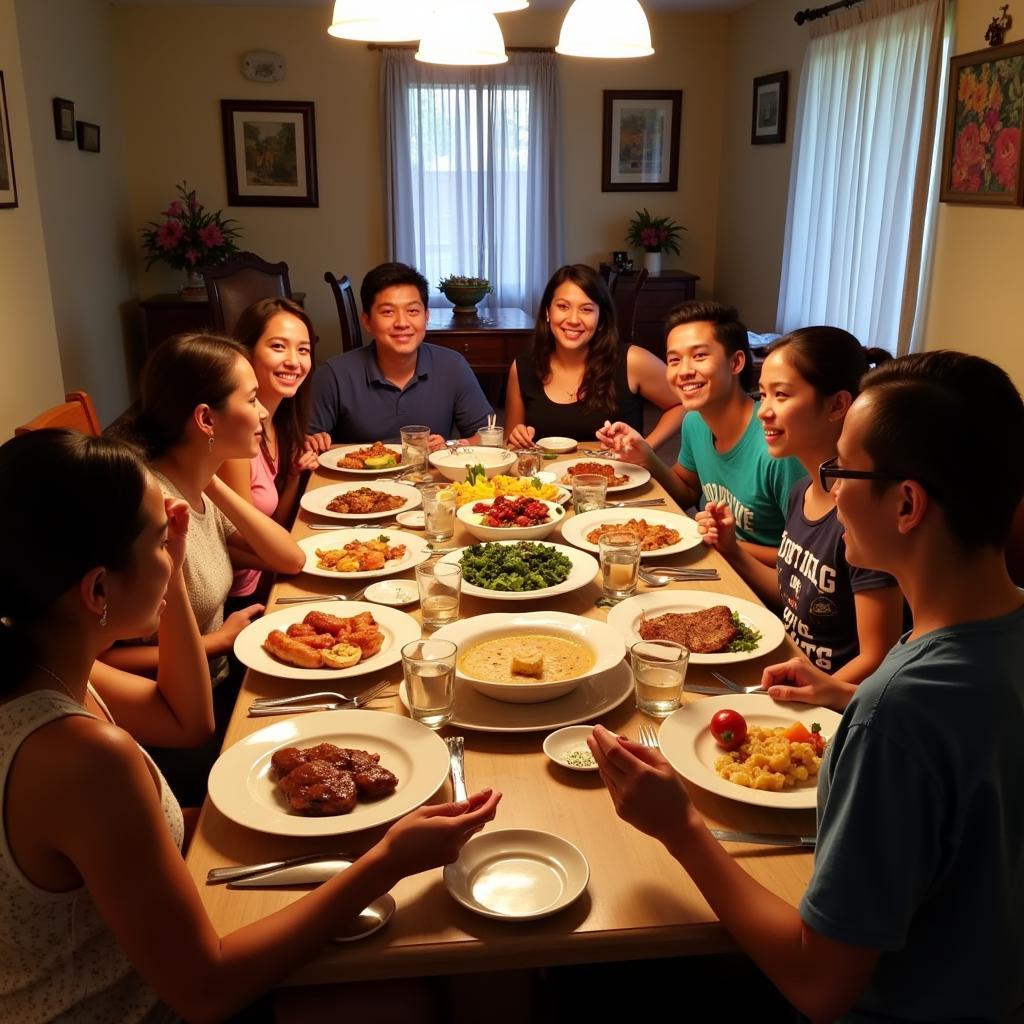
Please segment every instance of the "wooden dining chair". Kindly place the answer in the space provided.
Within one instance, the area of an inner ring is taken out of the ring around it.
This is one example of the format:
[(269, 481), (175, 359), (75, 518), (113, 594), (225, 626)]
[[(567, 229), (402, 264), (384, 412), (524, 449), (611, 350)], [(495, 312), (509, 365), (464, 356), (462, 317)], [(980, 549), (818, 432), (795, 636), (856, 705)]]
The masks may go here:
[(239, 252), (223, 263), (200, 268), (208, 294), (212, 328), (218, 332), (231, 335), (242, 312), (259, 299), (275, 297), (292, 297), (287, 262), (269, 263), (252, 252)]
[(363, 338), (354, 291), (346, 274), (339, 279), (329, 271), (324, 273), (324, 279), (329, 285), (337, 307), (340, 325), (343, 352), (348, 352), (363, 345)]
[(101, 433), (100, 423), (93, 402), (86, 391), (73, 391), (66, 394), (65, 402), (46, 410), (28, 422), (15, 428), (15, 435), (25, 434), (35, 430), (49, 428), (68, 428), (96, 436)]

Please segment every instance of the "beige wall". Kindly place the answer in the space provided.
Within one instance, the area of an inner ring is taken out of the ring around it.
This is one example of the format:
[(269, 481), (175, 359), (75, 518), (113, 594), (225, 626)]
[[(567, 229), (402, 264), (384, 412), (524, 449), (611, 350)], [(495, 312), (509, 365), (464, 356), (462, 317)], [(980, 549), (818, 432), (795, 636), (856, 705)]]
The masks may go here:
[(48, 275), (35, 164), (32, 151), (22, 57), (19, 46), (14, 0), (0, 0), (0, 68), (3, 72), (11, 132), (11, 143), (19, 207), (0, 209), (0, 308), (4, 312), (3, 353), (3, 372), (0, 376), (0, 440), (6, 440), (17, 426), (45, 408), (63, 400), (63, 388)]
[[(307, 306), (321, 335), (323, 355), (338, 351), (340, 343), (336, 313), (322, 272), (347, 273), (356, 280), (385, 256), (378, 56), (361, 44), (335, 40), (326, 34), (330, 7), (264, 8), (121, 6), (112, 8), (117, 66), (122, 97), (132, 223), (141, 226), (166, 206), (176, 181), (186, 177), (205, 203), (218, 208), (226, 203), (219, 102), (221, 98), (312, 99), (316, 104), (320, 205), (318, 209), (230, 208), (245, 230), (242, 244), (268, 258), (288, 261), (293, 287), (308, 292)], [(621, 247), (632, 211), (643, 205), (687, 225), (681, 255), (665, 262), (701, 274), (703, 291), (713, 291), (724, 71), (727, 35), (725, 16), (659, 12), (650, 17), (657, 55), (641, 61), (596, 62), (562, 57), (564, 173), (566, 259), (595, 262)], [(680, 190), (676, 193), (600, 193), (603, 88), (682, 88), (684, 92)], [(554, 45), (562, 13), (529, 10), (502, 18), (508, 45)], [(286, 81), (264, 85), (247, 82), (240, 74), (240, 55), (251, 49), (275, 49), (288, 61)], [(140, 294), (175, 289), (180, 275), (159, 265), (142, 275), (140, 259)]]
[[(130, 402), (129, 375), (137, 370), (125, 344), (135, 329), (133, 230), (127, 203), (119, 96), (112, 66), (111, 8), (107, 0), (81, 0), (71, 5), (62, 0), (15, 0), (52, 297), (64, 381), (68, 390), (81, 389), (90, 392), (102, 423), (111, 422)], [(76, 119), (101, 125), (101, 153), (79, 151), (76, 142), (55, 139), (51, 101), (56, 95), (74, 101)]]

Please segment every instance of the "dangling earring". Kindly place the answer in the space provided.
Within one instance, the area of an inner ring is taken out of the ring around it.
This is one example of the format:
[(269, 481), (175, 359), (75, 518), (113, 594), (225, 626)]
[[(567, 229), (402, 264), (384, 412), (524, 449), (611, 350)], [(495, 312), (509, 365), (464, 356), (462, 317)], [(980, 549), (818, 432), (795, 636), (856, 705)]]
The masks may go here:
[(99, 624), (102, 628), (107, 626), (107, 618), (108, 606), (105, 604), (102, 610), (101, 616), (99, 620)]
[(208, 451), (212, 452), (214, 446), (215, 440), (214, 434), (212, 432), (208, 437)]

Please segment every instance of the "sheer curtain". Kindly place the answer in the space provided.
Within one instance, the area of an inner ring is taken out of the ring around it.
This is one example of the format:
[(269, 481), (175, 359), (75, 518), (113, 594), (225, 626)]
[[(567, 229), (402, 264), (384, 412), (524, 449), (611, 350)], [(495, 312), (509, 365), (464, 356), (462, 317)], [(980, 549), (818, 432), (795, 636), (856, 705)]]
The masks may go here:
[(918, 306), (922, 248), (930, 182), (946, 0), (868, 0), (863, 6), (842, 12), (814, 25), (800, 81), (777, 329), (784, 332), (815, 323), (843, 326), (866, 344), (879, 345), (899, 354), (908, 350)]
[[(484, 301), (490, 306), (519, 307), (533, 314), (550, 273), (562, 262), (563, 242), (559, 188), (559, 88), (553, 53), (512, 53), (508, 64), (495, 67), (450, 68), (417, 62), (409, 50), (390, 49), (383, 52), (382, 91), (388, 206), (388, 243), (390, 258), (418, 266), (434, 289), (441, 278), (453, 274), (489, 278), (494, 292)], [(445, 302), (432, 294), (431, 304)]]

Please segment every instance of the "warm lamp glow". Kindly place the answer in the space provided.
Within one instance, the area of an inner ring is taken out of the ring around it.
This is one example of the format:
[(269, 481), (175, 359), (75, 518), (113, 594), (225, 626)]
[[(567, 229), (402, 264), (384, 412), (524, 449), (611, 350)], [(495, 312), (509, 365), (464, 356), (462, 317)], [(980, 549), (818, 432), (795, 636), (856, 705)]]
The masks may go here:
[(496, 14), (501, 13), (506, 13), (526, 9), (529, 4), (529, 0), (484, 0), (484, 5), (486, 9)]
[(450, 0), (438, 4), (424, 29), (419, 48), (415, 56), (418, 61), (446, 65), (488, 65), (504, 63), (508, 60), (500, 27), (493, 13), (482, 9), (475, 3)]
[(430, 9), (424, 0), (336, 0), (331, 26), (327, 29), (330, 35), (345, 39), (374, 42), (410, 42), (420, 39), (424, 28), (424, 13)]
[(651, 45), (650, 31), (646, 16), (638, 0), (575, 0), (564, 18), (556, 53), (567, 55), (596, 58), (628, 58), (652, 55), (654, 51)]

